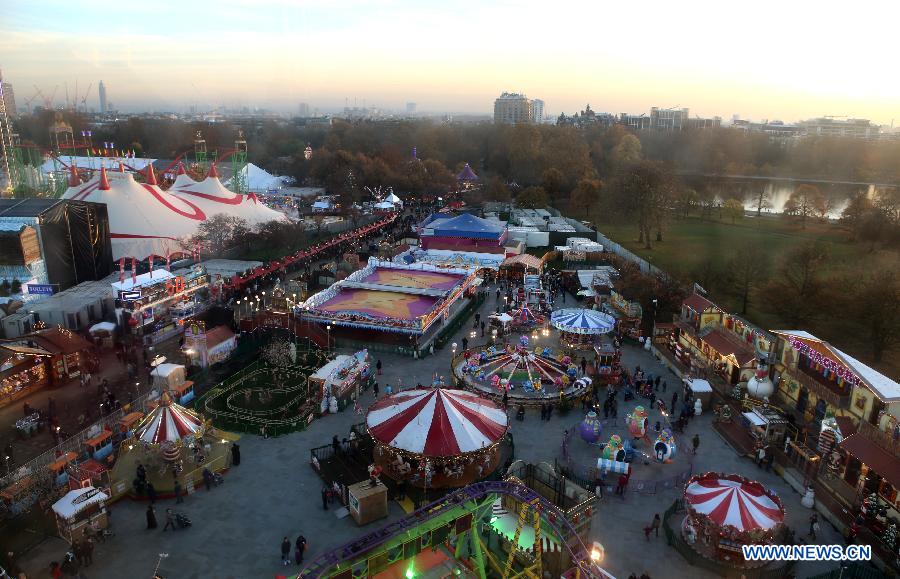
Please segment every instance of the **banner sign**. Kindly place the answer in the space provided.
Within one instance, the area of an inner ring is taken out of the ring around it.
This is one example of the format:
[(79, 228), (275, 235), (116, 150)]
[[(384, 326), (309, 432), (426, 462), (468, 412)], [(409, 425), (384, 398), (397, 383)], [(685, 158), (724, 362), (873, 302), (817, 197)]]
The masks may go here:
[(825, 369), (833, 373), (839, 378), (847, 381), (852, 385), (858, 385), (861, 379), (852, 371), (842, 364), (828, 357), (823, 355), (803, 341), (793, 336), (789, 336), (790, 344), (792, 348), (805, 355), (815, 364), (821, 365)]
[(55, 286), (52, 284), (27, 284), (28, 293), (35, 295), (53, 295), (55, 292)]
[(142, 295), (140, 291), (135, 291), (119, 290), (119, 299), (122, 301), (126, 301), (130, 302), (137, 301), (141, 299)]

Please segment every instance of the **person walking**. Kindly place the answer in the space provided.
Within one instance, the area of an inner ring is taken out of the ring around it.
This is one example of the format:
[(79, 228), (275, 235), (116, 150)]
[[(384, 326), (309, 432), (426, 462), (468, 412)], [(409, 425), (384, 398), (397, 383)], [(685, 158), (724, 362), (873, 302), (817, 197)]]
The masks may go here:
[(152, 504), (148, 506), (146, 512), (147, 528), (148, 530), (157, 529), (158, 525), (155, 514), (155, 511)]
[(816, 540), (817, 538), (817, 532), (820, 527), (818, 521), (818, 517), (817, 513), (813, 513), (809, 518), (809, 531), (808, 535), (811, 539)]
[(692, 440), (692, 451), (695, 456), (697, 453), (698, 448), (700, 444), (700, 439), (699, 434), (695, 434)]
[(180, 504), (184, 502), (183, 494), (182, 491), (182, 487), (179, 481), (176, 479), (174, 483), (174, 492), (176, 500), (176, 504)]
[(661, 526), (661, 519), (658, 513), (654, 515), (654, 518), (651, 524), (652, 529), (655, 531), (655, 536), (659, 538), (659, 530)]
[(664, 380), (662, 383), (662, 392), (665, 393), (667, 389), (667, 382)]
[(296, 539), (295, 548), (295, 560), (297, 565), (302, 565), (303, 563), (304, 552), (305, 552), (307, 545), (307, 541), (304, 535), (300, 534)]
[(173, 510), (171, 508), (167, 508), (165, 512), (166, 521), (163, 530), (164, 533), (170, 526), (174, 530), (176, 530), (175, 519)]
[(763, 461), (765, 460), (766, 454), (766, 446), (760, 446), (757, 451), (757, 460), (756, 460), (758, 468), (762, 468)]
[(382, 366), (383, 368), (382, 362), (379, 358), (376, 362), (376, 365), (377, 375), (382, 375)]
[(287, 567), (290, 563), (290, 558), (291, 542), (286, 535), (283, 539), (281, 546), (281, 551), (282, 565)]
[(670, 411), (674, 414), (676, 410), (678, 399), (678, 395), (677, 391), (673, 392), (672, 399), (672, 403), (670, 407)]
[(461, 341), (462, 343), (462, 347), (463, 351), (467, 351), (468, 349), (468, 341), (467, 337), (463, 337)]
[(321, 495), (323, 510), (328, 510), (328, 501), (330, 490), (328, 486), (322, 486)]
[(379, 391), (379, 386), (377, 382), (376, 381), (373, 385), (373, 391), (375, 400), (376, 399), (378, 399)]
[(232, 461), (232, 466), (236, 466), (240, 465), (241, 458), (239, 445), (237, 443), (233, 443), (231, 447)]

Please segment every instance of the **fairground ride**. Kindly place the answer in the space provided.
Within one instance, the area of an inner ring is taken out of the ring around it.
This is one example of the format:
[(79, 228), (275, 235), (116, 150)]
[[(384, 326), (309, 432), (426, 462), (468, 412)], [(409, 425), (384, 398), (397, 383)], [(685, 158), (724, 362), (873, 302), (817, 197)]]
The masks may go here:
[[(596, 548), (588, 549), (577, 531), (561, 509), (521, 482), (510, 480), (480, 482), (461, 488), (391, 524), (317, 557), (298, 575), (296, 579), (358, 579), (375, 576), (391, 566), (407, 564), (406, 578), (413, 579), (416, 575), (415, 561), (419, 554), (443, 548), (452, 549), (454, 559), (480, 579), (499, 577), (503, 579), (543, 579), (543, 551), (542, 528), (549, 528), (553, 536), (559, 538), (560, 546), (569, 556), (573, 566), (565, 576), (598, 579), (615, 579), (599, 565), (603, 553)], [(502, 548), (492, 547), (484, 536), (485, 529), (492, 523), (493, 504), (502, 496), (510, 497), (519, 505), (517, 525), (507, 554)], [(530, 549), (523, 549), (519, 542), (525, 528), (531, 526), (535, 542)], [(541, 516), (529, 516), (534, 511)]]

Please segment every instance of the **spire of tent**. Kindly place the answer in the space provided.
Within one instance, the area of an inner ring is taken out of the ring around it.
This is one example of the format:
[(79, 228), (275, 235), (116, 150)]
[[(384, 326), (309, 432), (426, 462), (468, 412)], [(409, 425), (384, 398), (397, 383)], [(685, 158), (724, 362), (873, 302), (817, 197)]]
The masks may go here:
[(124, 162), (119, 161), (119, 172), (121, 173), (125, 173), (126, 171)]
[(216, 168), (216, 164), (214, 163), (209, 166), (211, 167), (210, 168), (207, 177), (210, 178), (214, 178), (218, 179), (219, 175)]
[(111, 189), (107, 175), (106, 171), (105, 166), (101, 166), (100, 175), (100, 183), (99, 190), (109, 190)]
[(178, 162), (176, 172), (176, 176), (179, 175), (186, 175), (186, 170), (184, 165), (182, 162)]
[(81, 183), (77, 170), (74, 164), (70, 166), (70, 173), (68, 183), (69, 187), (78, 187)]
[(154, 172), (152, 163), (148, 163), (147, 168), (146, 183), (149, 185), (158, 185), (158, 183)]

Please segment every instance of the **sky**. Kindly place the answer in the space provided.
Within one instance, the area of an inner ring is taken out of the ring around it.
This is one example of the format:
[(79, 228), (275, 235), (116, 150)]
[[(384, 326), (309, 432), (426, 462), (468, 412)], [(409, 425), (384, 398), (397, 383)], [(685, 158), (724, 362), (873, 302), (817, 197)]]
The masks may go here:
[(248, 106), (295, 112), (302, 101), (323, 112), (338, 109), (347, 102), (398, 110), (415, 101), (419, 111), (491, 114), (494, 100), (502, 91), (520, 92), (546, 101), (545, 111), (575, 113), (589, 103), (595, 111), (641, 113), (652, 107), (690, 107), (692, 115), (792, 121), (826, 115), (868, 118), (882, 124), (900, 123), (900, 79), (894, 59), (898, 51), (893, 31), (900, 23), (900, 3), (861, 0), (845, 2), (791, 0), (739, 2), (633, 0), (625, 2), (327, 0), (151, 0), (146, 2), (1, 0), (0, 63), (4, 80), (13, 84), (19, 108), (40, 88), (64, 104), (66, 83), (71, 97), (92, 85), (86, 106), (99, 109), (97, 86), (101, 79), (117, 109), (129, 111)]

